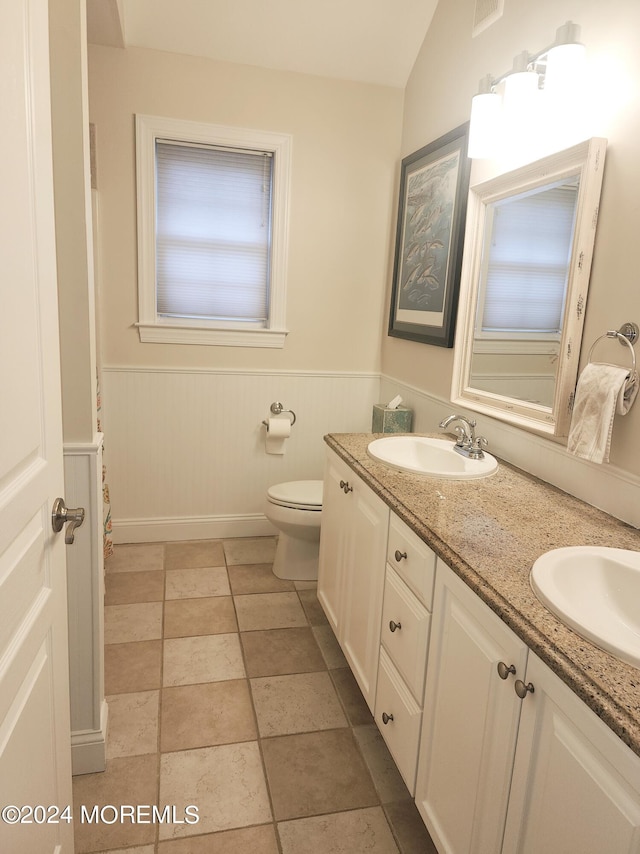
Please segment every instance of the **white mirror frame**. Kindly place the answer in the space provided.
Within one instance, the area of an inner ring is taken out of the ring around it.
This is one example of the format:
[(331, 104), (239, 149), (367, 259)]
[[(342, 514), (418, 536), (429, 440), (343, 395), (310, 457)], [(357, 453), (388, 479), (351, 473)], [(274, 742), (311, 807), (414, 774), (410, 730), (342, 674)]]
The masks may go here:
[[(469, 191), (458, 317), (457, 321), (451, 399), (453, 403), (529, 430), (559, 437), (568, 436), (575, 389), (598, 214), (607, 140), (599, 138), (592, 139), (487, 181), (471, 186)], [(561, 180), (578, 175), (579, 181), (575, 228), (567, 284), (567, 291), (556, 371), (553, 404), (551, 408), (473, 388), (470, 382), (476, 312), (478, 300), (487, 205)]]

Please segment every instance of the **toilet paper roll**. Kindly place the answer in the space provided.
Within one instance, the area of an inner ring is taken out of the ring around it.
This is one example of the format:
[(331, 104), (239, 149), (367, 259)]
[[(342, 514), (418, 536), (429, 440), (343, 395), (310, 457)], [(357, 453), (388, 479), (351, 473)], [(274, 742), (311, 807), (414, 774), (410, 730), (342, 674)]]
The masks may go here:
[(291, 420), (287, 417), (283, 418), (269, 418), (265, 441), (265, 448), (267, 453), (281, 455), (285, 453), (285, 440), (291, 436)]

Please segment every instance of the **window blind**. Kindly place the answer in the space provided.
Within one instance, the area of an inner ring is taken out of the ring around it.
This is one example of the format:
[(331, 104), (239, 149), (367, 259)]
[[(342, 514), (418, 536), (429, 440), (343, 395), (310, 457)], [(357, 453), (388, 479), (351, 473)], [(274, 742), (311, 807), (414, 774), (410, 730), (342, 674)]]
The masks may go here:
[(271, 226), (272, 154), (156, 140), (156, 286), (157, 314), (163, 316), (238, 321), (265, 326), (268, 317)]
[(524, 332), (557, 333), (561, 328), (575, 219), (577, 192), (576, 186), (556, 186), (501, 204), (494, 205), (490, 244), (485, 249), (488, 253), (483, 314), (481, 327), (483, 332)]

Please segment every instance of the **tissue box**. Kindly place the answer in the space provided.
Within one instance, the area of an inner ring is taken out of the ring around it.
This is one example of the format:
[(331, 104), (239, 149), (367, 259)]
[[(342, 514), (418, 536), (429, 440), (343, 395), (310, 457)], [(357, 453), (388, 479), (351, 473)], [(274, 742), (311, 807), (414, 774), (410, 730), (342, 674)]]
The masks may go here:
[(390, 409), (384, 404), (377, 404), (373, 406), (372, 427), (372, 433), (404, 433), (411, 432), (412, 420), (412, 410), (400, 405), (397, 409)]

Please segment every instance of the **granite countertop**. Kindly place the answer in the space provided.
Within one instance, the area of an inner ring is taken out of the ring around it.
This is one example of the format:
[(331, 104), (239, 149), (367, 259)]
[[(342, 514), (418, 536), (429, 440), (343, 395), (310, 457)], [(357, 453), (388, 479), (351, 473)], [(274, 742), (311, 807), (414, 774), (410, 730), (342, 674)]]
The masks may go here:
[(599, 649), (567, 627), (540, 603), (530, 587), (529, 574), (535, 559), (549, 550), (565, 546), (588, 545), (606, 546), (640, 551), (640, 531), (500, 460), (496, 474), (469, 482), (428, 477), (395, 471), (367, 456), (367, 445), (382, 434), (328, 434), (324, 441), (390, 506), (489, 606), (636, 754), (640, 755), (640, 670)]

